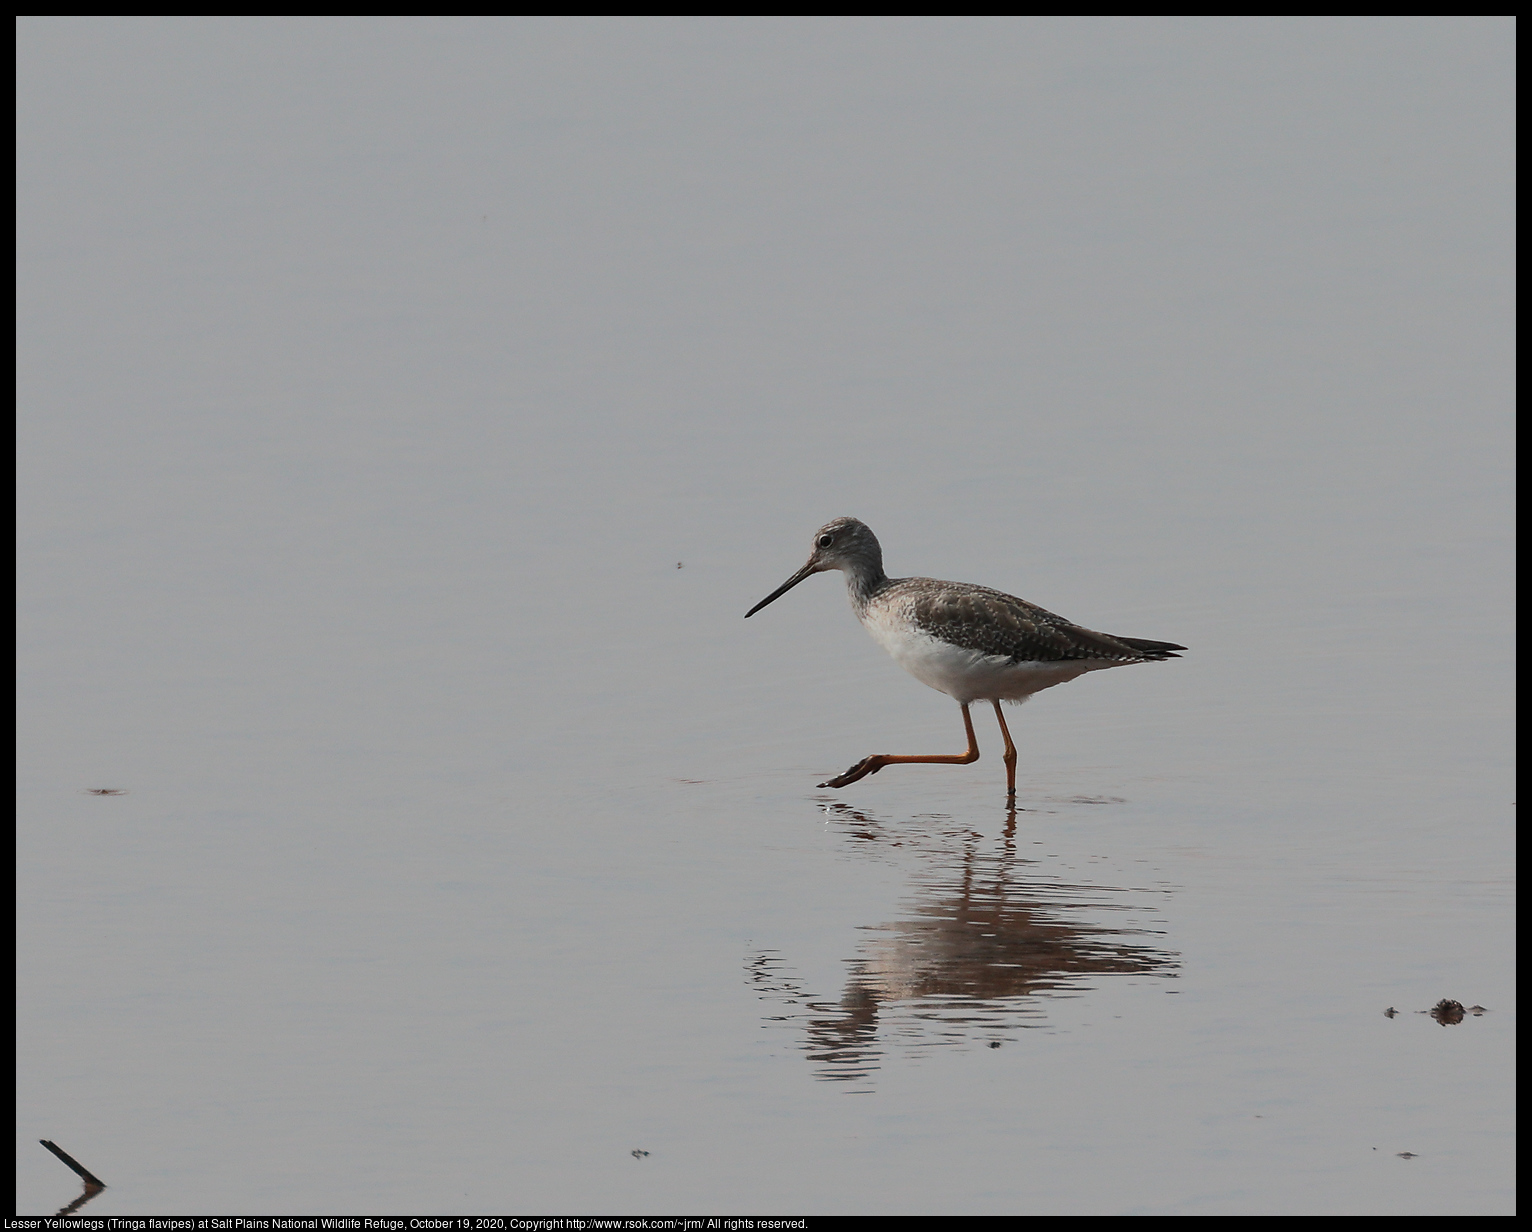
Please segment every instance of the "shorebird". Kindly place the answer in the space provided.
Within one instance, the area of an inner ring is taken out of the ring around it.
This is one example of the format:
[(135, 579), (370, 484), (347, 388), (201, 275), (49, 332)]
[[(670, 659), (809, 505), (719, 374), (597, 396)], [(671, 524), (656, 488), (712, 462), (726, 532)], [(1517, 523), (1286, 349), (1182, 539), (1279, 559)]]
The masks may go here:
[(863, 522), (850, 517), (833, 520), (815, 532), (811, 556), (801, 569), (744, 615), (748, 618), (815, 573), (838, 569), (844, 573), (852, 609), (872, 637), (906, 670), (922, 682), (959, 702), (969, 747), (960, 755), (870, 755), (819, 787), (843, 788), (892, 764), (919, 763), (970, 764), (980, 757), (969, 708), (974, 701), (991, 700), (1005, 741), (1008, 799), (1014, 800), (1017, 753), (1001, 711), (1000, 701), (1023, 702), (1034, 694), (1099, 669), (1177, 658), (1184, 645), (1099, 633), (1073, 623), (1027, 601), (988, 587), (918, 577), (891, 579), (884, 573), (881, 545)]

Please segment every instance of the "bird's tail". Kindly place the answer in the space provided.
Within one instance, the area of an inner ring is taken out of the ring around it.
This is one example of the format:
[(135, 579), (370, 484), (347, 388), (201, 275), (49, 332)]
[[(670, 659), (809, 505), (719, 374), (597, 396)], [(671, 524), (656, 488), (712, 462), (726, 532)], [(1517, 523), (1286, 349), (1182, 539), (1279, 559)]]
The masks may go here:
[(1115, 636), (1115, 640), (1135, 649), (1146, 661), (1161, 661), (1182, 656), (1174, 652), (1186, 650), (1187, 647), (1171, 643), (1131, 637)]

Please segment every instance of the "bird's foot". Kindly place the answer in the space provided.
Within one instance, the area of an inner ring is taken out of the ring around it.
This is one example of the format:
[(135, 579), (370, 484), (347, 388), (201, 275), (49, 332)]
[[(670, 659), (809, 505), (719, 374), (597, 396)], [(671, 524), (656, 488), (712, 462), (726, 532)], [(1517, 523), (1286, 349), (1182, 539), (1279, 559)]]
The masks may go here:
[(880, 755), (871, 755), (850, 767), (846, 772), (818, 785), (822, 788), (839, 788), (844, 787), (880, 770), (885, 763)]

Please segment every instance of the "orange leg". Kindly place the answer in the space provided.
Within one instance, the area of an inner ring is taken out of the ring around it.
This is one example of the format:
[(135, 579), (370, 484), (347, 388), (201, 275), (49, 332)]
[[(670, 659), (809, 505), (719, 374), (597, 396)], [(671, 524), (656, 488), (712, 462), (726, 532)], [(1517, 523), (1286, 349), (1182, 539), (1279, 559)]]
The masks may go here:
[(1003, 717), (1000, 702), (996, 699), (993, 703), (998, 721), (1005, 740), (1004, 762), (1007, 768), (1008, 790), (1007, 794), (1008, 800), (1014, 801), (1016, 793), (1015, 779), (1017, 760), (1017, 752)]
[[(968, 743), (967, 751), (963, 754), (949, 755), (871, 755), (849, 768), (846, 772), (818, 785), (822, 787), (841, 788), (877, 771), (886, 765), (917, 763), (967, 764), (978, 760), (980, 755), (967, 703), (962, 703), (961, 707)], [(1010, 753), (1014, 769), (1014, 747)]]

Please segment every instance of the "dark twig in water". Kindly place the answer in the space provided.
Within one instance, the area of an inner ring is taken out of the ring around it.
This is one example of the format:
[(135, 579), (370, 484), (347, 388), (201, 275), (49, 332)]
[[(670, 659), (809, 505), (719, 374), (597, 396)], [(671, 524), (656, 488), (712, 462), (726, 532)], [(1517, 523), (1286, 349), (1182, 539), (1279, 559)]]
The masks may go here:
[(88, 1188), (104, 1189), (106, 1185), (76, 1161), (67, 1153), (50, 1140), (39, 1140), (41, 1144), (56, 1156), (67, 1166), (82, 1178)]

